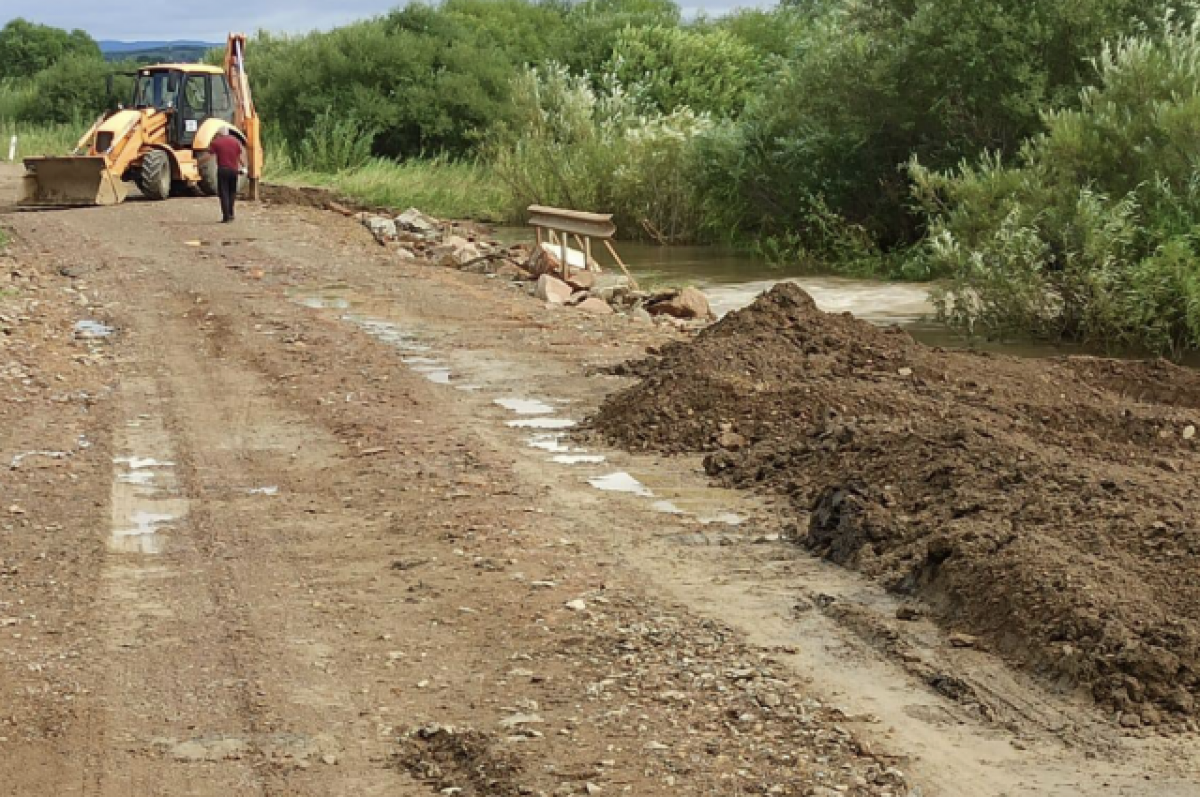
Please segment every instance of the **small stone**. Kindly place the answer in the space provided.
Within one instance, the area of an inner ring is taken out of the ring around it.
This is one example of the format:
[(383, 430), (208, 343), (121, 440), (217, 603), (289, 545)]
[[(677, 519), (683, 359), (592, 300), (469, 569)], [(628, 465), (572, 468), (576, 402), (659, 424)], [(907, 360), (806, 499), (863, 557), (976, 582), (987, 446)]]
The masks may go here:
[(1193, 425), (1187, 425), (1182, 432), (1182, 436), (1184, 440), (1192, 440), (1196, 435), (1196, 427)]
[(905, 367), (898, 370), (898, 374), (903, 377), (912, 376), (914, 372), (912, 368)]
[(587, 607), (586, 602), (581, 599), (576, 599), (567, 602), (565, 605), (567, 609), (577, 612), (585, 611)]
[(324, 764), (331, 766), (338, 764), (338, 759), (335, 755), (331, 754), (325, 754), (321, 759)]
[(920, 619), (922, 615), (919, 609), (909, 606), (901, 606), (896, 611), (895, 615), (897, 619), (904, 621), (914, 621)]
[(972, 635), (961, 633), (955, 633), (950, 635), (949, 640), (951, 646), (958, 648), (974, 648), (978, 646), (979, 639)]

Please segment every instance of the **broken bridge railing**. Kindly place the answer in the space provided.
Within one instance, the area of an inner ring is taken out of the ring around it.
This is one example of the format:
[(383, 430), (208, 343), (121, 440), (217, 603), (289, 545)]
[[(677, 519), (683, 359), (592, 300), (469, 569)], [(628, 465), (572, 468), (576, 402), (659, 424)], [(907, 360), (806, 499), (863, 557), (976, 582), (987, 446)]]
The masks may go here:
[(535, 228), (539, 248), (546, 244), (559, 249), (559, 259), (564, 281), (570, 276), (570, 239), (574, 239), (583, 257), (583, 270), (589, 269), (594, 261), (591, 256), (593, 239), (602, 242), (615, 262), (636, 287), (636, 282), (611, 243), (616, 231), (611, 214), (591, 213), (537, 205), (532, 205), (527, 208), (529, 215), (529, 224)]

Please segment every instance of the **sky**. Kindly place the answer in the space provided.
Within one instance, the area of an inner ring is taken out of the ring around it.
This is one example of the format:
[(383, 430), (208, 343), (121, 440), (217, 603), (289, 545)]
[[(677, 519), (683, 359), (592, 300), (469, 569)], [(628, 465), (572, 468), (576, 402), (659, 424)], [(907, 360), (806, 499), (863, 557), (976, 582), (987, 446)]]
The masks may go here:
[[(260, 29), (292, 33), (331, 28), (350, 21), (380, 14), (402, 4), (403, 0), (248, 0), (240, 3), (196, 2), (128, 2), (107, 3), (94, 0), (0, 0), (0, 25), (13, 17), (23, 17), (31, 21), (67, 29), (82, 28), (97, 39), (134, 40), (163, 40), (186, 39), (222, 42), (229, 31), (255, 32)], [(766, 5), (766, 0), (687, 0), (680, 4), (689, 16), (700, 11), (714, 15), (733, 7)]]

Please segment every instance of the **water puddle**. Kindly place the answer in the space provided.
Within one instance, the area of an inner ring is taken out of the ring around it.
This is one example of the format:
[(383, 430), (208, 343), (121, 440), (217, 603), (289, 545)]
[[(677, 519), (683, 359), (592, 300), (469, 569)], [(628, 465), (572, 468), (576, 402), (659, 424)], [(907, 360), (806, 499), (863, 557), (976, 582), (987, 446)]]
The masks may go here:
[(527, 446), (552, 453), (568, 453), (572, 450), (570, 446), (566, 445), (562, 442), (563, 434), (535, 434), (526, 439)]
[(111, 336), (114, 332), (113, 328), (101, 322), (88, 319), (78, 321), (74, 326), (73, 330), (75, 338), (80, 339), (103, 339)]
[(653, 497), (654, 493), (637, 479), (628, 473), (624, 472), (616, 472), (603, 476), (589, 479), (588, 484), (601, 491), (626, 493), (644, 497)]
[(303, 306), (312, 309), (328, 309), (345, 310), (350, 308), (350, 303), (348, 299), (342, 298), (310, 297), (306, 297), (296, 300)]
[(174, 466), (174, 462), (162, 461), (152, 458), (126, 457), (118, 457), (113, 460), (114, 464), (123, 464), (128, 466), (132, 470), (141, 470), (151, 468), (168, 468)]
[(513, 428), (526, 429), (541, 429), (545, 430), (562, 429), (568, 429), (577, 426), (578, 422), (570, 419), (556, 418), (532, 418), (527, 419), (508, 421), (506, 425)]
[(172, 446), (161, 415), (143, 410), (155, 410), (159, 401), (155, 382), (151, 379), (131, 379), (122, 385), (122, 404), (126, 409), (125, 423), (118, 427), (113, 446), (121, 456), (114, 457), (111, 496), (111, 521), (108, 546), (112, 551), (125, 554), (157, 555), (164, 552), (167, 534), (188, 514), (189, 502), (180, 496), (179, 484), (175, 475)]
[(497, 398), (494, 403), (519, 415), (549, 415), (557, 412), (554, 407), (542, 401), (515, 397)]
[(26, 459), (37, 457), (42, 457), (52, 459), (64, 459), (69, 456), (69, 452), (55, 451), (29, 451), (14, 455), (10, 463), (10, 469), (17, 470)]
[(738, 526), (743, 525), (747, 519), (742, 516), (732, 512), (723, 512), (712, 516), (699, 518), (699, 522), (704, 525), (723, 524), (721, 525)]
[(452, 374), (450, 370), (443, 367), (422, 367), (413, 368), (414, 371), (420, 374), (430, 381), (436, 384), (450, 385)]
[(138, 510), (134, 512), (128, 519), (131, 524), (128, 528), (114, 529), (111, 543), (114, 549), (127, 553), (158, 554), (162, 552), (163, 541), (159, 534), (159, 530), (180, 518), (176, 513), (158, 513)]
[(582, 454), (560, 454), (551, 458), (552, 462), (565, 465), (590, 464), (599, 464), (606, 461), (606, 457), (602, 455)]

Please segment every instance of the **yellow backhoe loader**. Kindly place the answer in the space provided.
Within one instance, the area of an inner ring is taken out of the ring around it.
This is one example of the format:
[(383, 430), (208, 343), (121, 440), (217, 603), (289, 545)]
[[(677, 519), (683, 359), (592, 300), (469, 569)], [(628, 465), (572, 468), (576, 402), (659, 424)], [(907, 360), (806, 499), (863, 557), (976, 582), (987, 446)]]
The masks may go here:
[(197, 189), (208, 196), (217, 194), (217, 170), (215, 159), (201, 159), (217, 132), (226, 127), (245, 145), (249, 197), (256, 200), (263, 162), (260, 122), (251, 98), (244, 60), (246, 37), (242, 34), (229, 35), (223, 68), (197, 64), (167, 64), (138, 68), (131, 105), (102, 116), (80, 140), (71, 155), (26, 158), (23, 206), (66, 207), (118, 204), (127, 197), (127, 183), (135, 183), (144, 197), (154, 200), (165, 199), (173, 193)]

